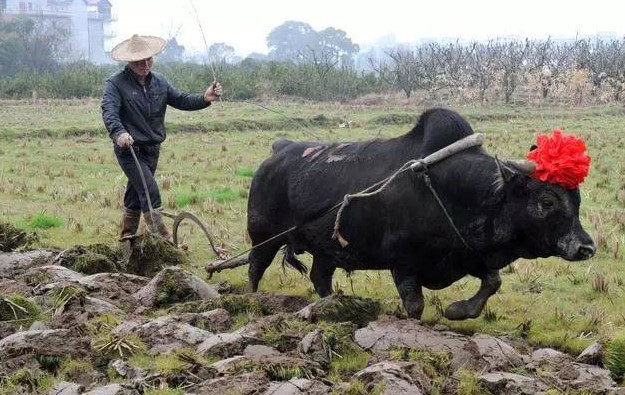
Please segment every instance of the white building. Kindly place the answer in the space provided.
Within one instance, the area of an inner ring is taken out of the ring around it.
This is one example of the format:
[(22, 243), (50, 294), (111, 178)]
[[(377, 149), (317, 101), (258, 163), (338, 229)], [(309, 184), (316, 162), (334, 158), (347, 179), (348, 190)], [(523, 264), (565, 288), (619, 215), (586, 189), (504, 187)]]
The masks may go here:
[(112, 45), (111, 40), (114, 36), (112, 29), (112, 23), (114, 19), (111, 13), (112, 4), (107, 0), (0, 0), (0, 9), (5, 16), (23, 16), (31, 18), (38, 22), (52, 22), (60, 25), (69, 31), (70, 35), (68, 46), (68, 57), (73, 60), (87, 60), (98, 64), (110, 62), (108, 54)]

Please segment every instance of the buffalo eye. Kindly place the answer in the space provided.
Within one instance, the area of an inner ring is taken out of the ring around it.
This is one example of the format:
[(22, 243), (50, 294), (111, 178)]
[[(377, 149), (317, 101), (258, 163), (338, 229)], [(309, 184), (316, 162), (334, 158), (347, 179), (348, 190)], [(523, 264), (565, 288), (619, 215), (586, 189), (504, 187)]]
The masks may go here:
[(539, 199), (539, 204), (541, 209), (547, 210), (551, 210), (555, 207), (556, 203), (554, 196), (544, 195)]

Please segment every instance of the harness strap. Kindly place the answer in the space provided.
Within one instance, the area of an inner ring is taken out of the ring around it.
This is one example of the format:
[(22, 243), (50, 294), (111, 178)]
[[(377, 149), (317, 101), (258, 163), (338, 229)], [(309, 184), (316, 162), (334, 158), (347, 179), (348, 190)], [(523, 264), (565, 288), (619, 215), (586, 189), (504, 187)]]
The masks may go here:
[(472, 250), (472, 249), (462, 235), (452, 219), (443, 203), (433, 186), (426, 167), (423, 173), (424, 181), (426, 185), (429, 189), (445, 215), (449, 223), (458, 237), (462, 242), (467, 249)]
[[(349, 242), (339, 233), (341, 218), (344, 210), (350, 203), (353, 199), (373, 196), (381, 192), (397, 177), (402, 173), (409, 169), (416, 171), (423, 171), (427, 173), (428, 166), (432, 165), (453, 155), (472, 147), (483, 144), (483, 135), (478, 133), (470, 135), (436, 151), (424, 158), (408, 161), (403, 165), (389, 177), (374, 185), (358, 193), (345, 195), (342, 203), (339, 203), (340, 208), (336, 216), (332, 238), (338, 240), (342, 247), (348, 246)], [(433, 194), (439, 205), (443, 210), (453, 228), (466, 247), (470, 248), (453, 222), (447, 211), (433, 188), (429, 179), (426, 175), (426, 183)], [(378, 185), (381, 185), (371, 193), (370, 191)]]

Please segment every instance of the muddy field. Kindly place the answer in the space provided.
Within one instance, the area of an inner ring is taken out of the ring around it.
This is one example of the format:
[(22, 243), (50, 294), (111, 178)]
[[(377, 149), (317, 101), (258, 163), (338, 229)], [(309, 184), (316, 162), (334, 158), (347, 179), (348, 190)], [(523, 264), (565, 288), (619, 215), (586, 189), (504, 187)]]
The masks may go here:
[(579, 355), (571, 355), (549, 348), (535, 348), (521, 338), (458, 333), (441, 324), (431, 325), (404, 317), (401, 312), (388, 312), (375, 300), (337, 294), (311, 303), (306, 298), (268, 293), (243, 294), (226, 282), (209, 283), (180, 267), (185, 257), (179, 250), (150, 236), (142, 236), (135, 244), (128, 262), (121, 260), (119, 251), (99, 245), (77, 246), (64, 250), (36, 250), (0, 253), (0, 295), (0, 333), (0, 393), (99, 394), (499, 394), (625, 394), (625, 388), (618, 387), (611, 372), (604, 367), (605, 349), (601, 343), (595, 343)]
[[(334, 298), (318, 299), (309, 280), (296, 271), (281, 268), (279, 256), (265, 274), (258, 294), (245, 294), (246, 267), (225, 270), (208, 279), (204, 266), (217, 258), (199, 229), (185, 224), (180, 233), (185, 250), (168, 249), (146, 237), (126, 263), (116, 245), (124, 183), (101, 125), (97, 101), (2, 102), (0, 136), (6, 144), (0, 151), (0, 208), (4, 227), (0, 233), (0, 393), (134, 393), (156, 395), (193, 393), (238, 394), (357, 394), (384, 393), (471, 394), (498, 393), (591, 394), (620, 393), (625, 366), (625, 272), (621, 269), (625, 238), (625, 169), (622, 107), (610, 106), (579, 108), (529, 108), (523, 107), (459, 108), (477, 131), (485, 134), (485, 149), (501, 158), (522, 158), (538, 135), (559, 127), (584, 139), (593, 160), (588, 178), (582, 186), (581, 221), (597, 243), (597, 254), (588, 261), (573, 264), (557, 258), (518, 261), (502, 271), (503, 284), (477, 319), (449, 322), (441, 313), (450, 302), (472, 296), (479, 285), (468, 277), (443, 290), (425, 292), (426, 308), (421, 322), (407, 319), (389, 273), (382, 271), (337, 272), (333, 282)], [(206, 114), (172, 112), (159, 177), (167, 212), (192, 211), (209, 225), (217, 246), (234, 255), (251, 247), (245, 229), (246, 204), (251, 178), (276, 139), (350, 141), (397, 136), (409, 130), (421, 110), (422, 103), (394, 104), (385, 99), (381, 105), (361, 103), (335, 104), (270, 103), (288, 117), (258, 109), (224, 102)], [(302, 255), (303, 263), (310, 266), (310, 256)]]

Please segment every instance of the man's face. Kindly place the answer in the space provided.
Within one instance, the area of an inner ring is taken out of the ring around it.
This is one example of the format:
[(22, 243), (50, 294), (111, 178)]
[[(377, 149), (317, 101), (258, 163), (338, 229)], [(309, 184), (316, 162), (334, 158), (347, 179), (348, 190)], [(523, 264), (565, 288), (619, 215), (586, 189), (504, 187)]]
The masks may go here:
[(154, 61), (152, 56), (151, 58), (144, 59), (137, 61), (129, 62), (129, 67), (137, 76), (142, 77), (146, 77), (149, 73)]

